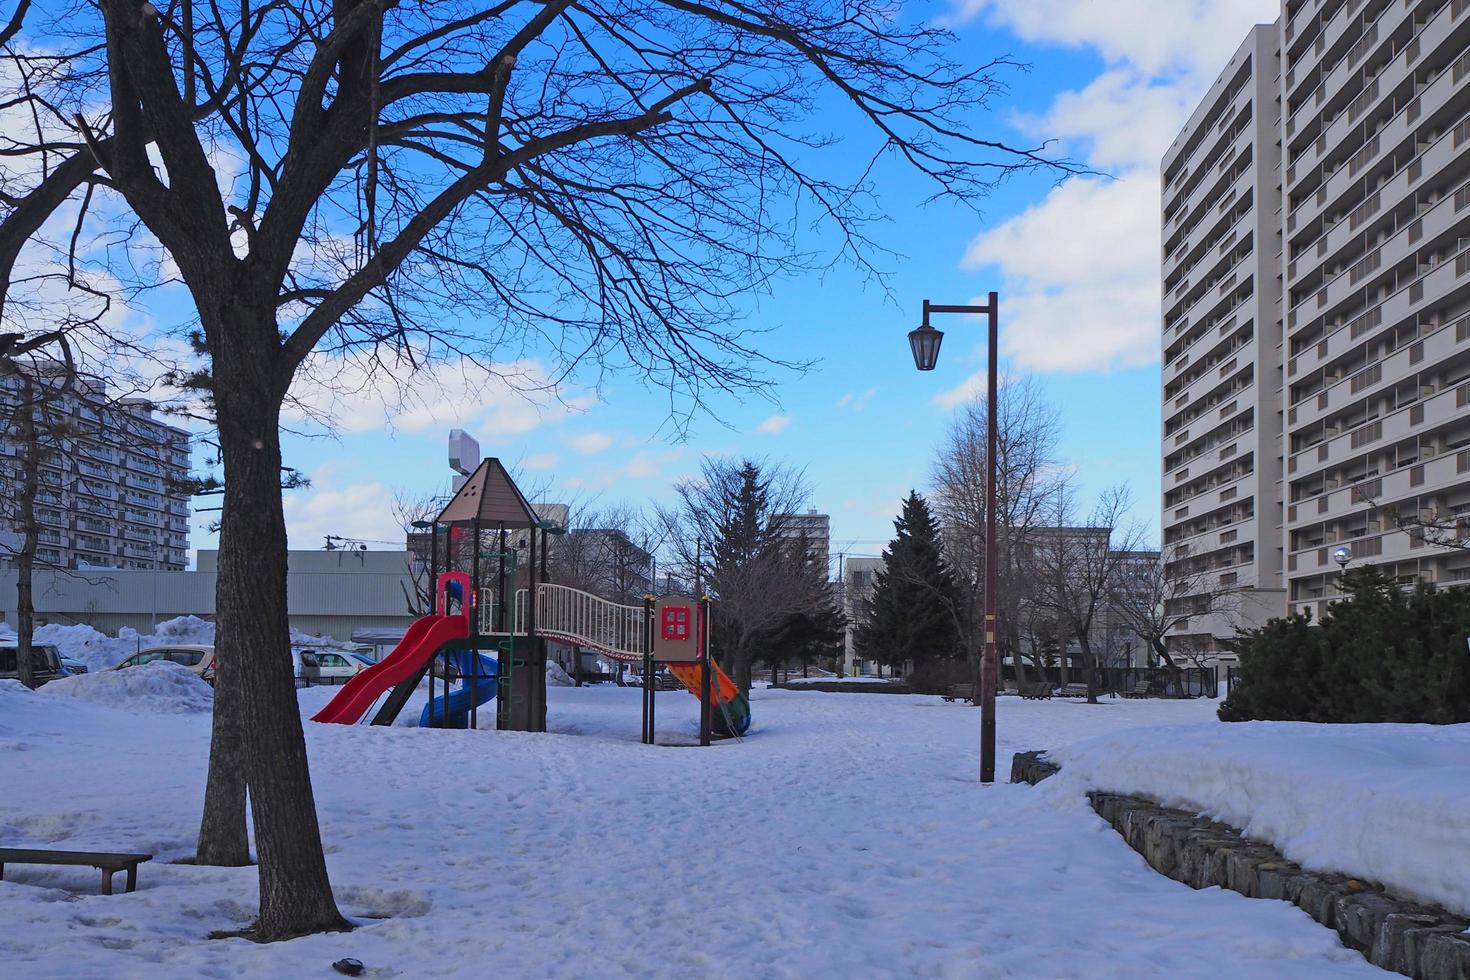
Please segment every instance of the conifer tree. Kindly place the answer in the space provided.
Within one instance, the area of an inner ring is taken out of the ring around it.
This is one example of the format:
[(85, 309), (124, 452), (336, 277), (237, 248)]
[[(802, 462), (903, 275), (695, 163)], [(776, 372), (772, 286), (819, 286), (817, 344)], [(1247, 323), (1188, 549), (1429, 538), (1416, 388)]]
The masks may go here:
[(1222, 720), (1299, 720), (1330, 723), (1419, 722), (1448, 724), (1470, 722), (1470, 659), (1465, 646), (1470, 634), (1470, 589), (1437, 589), (1423, 582), (1404, 590), (1388, 573), (1370, 566), (1347, 573), (1342, 584), (1347, 598), (1331, 605), (1318, 626), (1311, 626), (1307, 616), (1290, 616), (1243, 635), (1233, 643), (1241, 659), (1241, 677), (1218, 712)]
[(884, 567), (875, 575), (873, 591), (868, 601), (867, 620), (856, 631), (855, 643), (860, 656), (897, 667), (909, 660), (917, 664), (929, 659), (954, 657), (959, 645), (958, 608), (954, 579), (943, 559), (940, 545), (939, 528), (925, 499), (912, 490), (895, 522), (895, 536), (883, 553)]

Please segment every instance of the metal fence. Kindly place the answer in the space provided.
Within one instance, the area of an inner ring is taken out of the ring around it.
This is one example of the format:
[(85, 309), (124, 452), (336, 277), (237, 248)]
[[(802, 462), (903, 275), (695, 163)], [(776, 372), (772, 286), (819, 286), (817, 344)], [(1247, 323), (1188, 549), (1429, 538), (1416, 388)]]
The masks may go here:
[[(1190, 698), (1201, 697), (1216, 698), (1220, 692), (1219, 670), (1215, 667), (1193, 667), (1180, 669), (1132, 667), (1108, 667), (1095, 669), (1094, 686), (1099, 695)], [(1086, 669), (1074, 666), (1064, 672), (1059, 666), (1046, 667), (1039, 674), (1036, 667), (1027, 664), (1027, 680), (1034, 682), (1044, 676), (1056, 688), (1068, 683), (1084, 685), (1087, 681)], [(1005, 682), (1015, 685), (1015, 669), (1008, 664), (1002, 673)]]

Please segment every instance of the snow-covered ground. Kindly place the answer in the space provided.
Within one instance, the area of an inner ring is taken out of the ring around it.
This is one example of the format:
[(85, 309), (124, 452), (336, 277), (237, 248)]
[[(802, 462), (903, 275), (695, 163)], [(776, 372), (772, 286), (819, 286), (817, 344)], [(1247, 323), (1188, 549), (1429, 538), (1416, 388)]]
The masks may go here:
[[(381, 977), (879, 977), (1347, 977), (1379, 973), (1296, 908), (1215, 890), (1196, 892), (1155, 873), (1073, 793), (976, 781), (979, 712), (935, 697), (756, 690), (752, 736), (706, 749), (692, 747), (697, 703), (681, 691), (659, 694), (660, 747), (639, 744), (639, 690), (612, 686), (550, 689), (550, 735), (308, 725), (308, 740), (332, 881), (357, 931), (265, 946), (205, 938), (211, 930), (240, 928), (253, 916), (254, 872), (170, 864), (191, 854), (203, 785), (210, 716), (122, 709), (0, 686), (0, 844), (149, 851), (136, 894), (100, 897), (90, 870), (12, 866), (0, 888), (0, 973), (17, 977), (326, 977), (332, 960), (351, 955)], [(1006, 697), (999, 706), (1001, 756), (1150, 724), (1212, 724), (1213, 702), (1032, 702)], [(299, 691), (303, 712), (314, 712), (335, 690)]]
[(1049, 756), (1064, 766), (1061, 775), (1042, 786), (1070, 797), (1087, 789), (1139, 793), (1213, 817), (1276, 845), (1287, 857), (1310, 869), (1339, 871), (1378, 881), (1404, 896), (1438, 904), (1470, 916), (1470, 725), (1325, 725), (1279, 722), (1204, 726), (1171, 726), (1114, 733), (1060, 747)]

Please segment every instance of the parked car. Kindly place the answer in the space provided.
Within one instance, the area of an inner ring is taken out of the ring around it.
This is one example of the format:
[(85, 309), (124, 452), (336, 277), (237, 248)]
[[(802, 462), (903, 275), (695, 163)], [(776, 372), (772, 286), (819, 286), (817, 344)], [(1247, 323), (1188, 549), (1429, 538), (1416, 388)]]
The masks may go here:
[(341, 684), (367, 666), (360, 661), (343, 652), (313, 648), (294, 648), (292, 652), (297, 678), (305, 684)]
[[(33, 645), (31, 651), (33, 677), (37, 684), (43, 684), (58, 677), (67, 676), (56, 647), (49, 645)], [(0, 640), (0, 679), (19, 679), (17, 655), (18, 645), (14, 638)]]
[(209, 683), (213, 683), (216, 667), (216, 659), (213, 646), (197, 644), (172, 644), (174, 645), (147, 647), (110, 668), (112, 670), (120, 670), (159, 660), (166, 660), (186, 667)]
[(64, 672), (69, 675), (74, 675), (87, 674), (89, 670), (88, 666), (80, 661), (61, 655), (60, 660)]

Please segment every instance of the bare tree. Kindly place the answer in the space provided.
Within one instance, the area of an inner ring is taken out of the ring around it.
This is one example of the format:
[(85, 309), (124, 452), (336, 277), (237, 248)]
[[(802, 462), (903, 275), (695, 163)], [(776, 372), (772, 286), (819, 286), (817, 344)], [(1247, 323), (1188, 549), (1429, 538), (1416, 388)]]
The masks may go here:
[(1096, 703), (1097, 653), (1110, 602), (1117, 592), (1121, 571), (1131, 554), (1139, 550), (1140, 531), (1124, 525), (1132, 502), (1126, 487), (1113, 487), (1103, 493), (1085, 521), (1079, 525), (1074, 492), (1067, 488), (1055, 496), (1048, 528), (1034, 535), (1028, 550), (1028, 563), (1035, 571), (1038, 585), (1036, 600), (1052, 612), (1064, 634), (1064, 640), (1075, 640), (1081, 649), (1086, 673), (1089, 703)]
[[(1021, 640), (1026, 604), (1035, 587), (1025, 558), (1037, 528), (1046, 525), (1069, 478), (1057, 459), (1058, 415), (1032, 378), (1009, 378), (999, 391), (999, 416), (997, 420), (997, 498), (998, 552), (997, 587), (998, 643), (1002, 654), (1011, 653), (1019, 682), (1025, 679)], [(950, 429), (933, 467), (934, 500), (944, 534), (947, 563), (954, 573), (957, 589), (956, 619), (972, 670), (978, 673), (983, 634), (984, 531), (987, 401), (982, 397), (964, 407)]]
[[(84, 435), (101, 436), (101, 427), (107, 425), (106, 439), (116, 449), (142, 449), (151, 454), (159, 448), (130, 423), (137, 389), (109, 393), (105, 381), (79, 367), (66, 327), (24, 340), (9, 334), (0, 353), (0, 426), (15, 462), (0, 462), (0, 525), (8, 530), (0, 537), (0, 557), (7, 559), (17, 571), (17, 672), (22, 683), (34, 687), (32, 647), (35, 627), (35, 569), (78, 578), (97, 587), (103, 581), (80, 574), (67, 563), (47, 558), (41, 549), (43, 516), (48, 524), (68, 524), (64, 494), (68, 491), (62, 453), (79, 449), (77, 440)], [(93, 518), (114, 525), (121, 515), (108, 505)], [(93, 414), (98, 421), (81, 421), (82, 410)], [(101, 511), (105, 505), (93, 501), (88, 505)], [(43, 476), (49, 468), (55, 477)]]
[[(197, 307), (198, 369), (181, 380), (209, 398), (225, 472), (217, 606), (219, 659), (214, 732), (198, 860), (228, 865), (248, 861), (244, 799), (248, 783), (259, 860), (260, 912), (252, 934), (265, 940), (343, 927), (327, 879), (290, 664), (285, 607), (286, 544), (280, 487), (280, 411), (295, 378), (402, 377), (434, 357), (465, 358), (487, 370), (527, 351), (549, 350), (556, 360), (549, 378), (502, 367), (514, 383), (547, 386), (578, 366), (634, 369), (669, 392), (676, 422), (702, 406), (708, 391), (759, 392), (772, 365), (740, 322), (750, 290), (810, 265), (796, 239), (798, 209), (810, 206), (837, 229), (841, 259), (877, 274), (869, 167), (836, 181), (810, 168), (829, 139), (808, 127), (818, 98), (840, 97), (867, 126), (859, 153), (894, 157), (931, 181), (936, 194), (968, 203), (1021, 169), (1056, 166), (1037, 148), (1011, 147), (978, 134), (974, 116), (1002, 92), (1008, 60), (955, 64), (945, 30), (883, 7), (803, 0), (770, 9), (670, 0), (655, 3), (314, 0), (236, 6), (115, 0), (17, 9), (0, 36), (20, 77), (16, 97), (47, 125), (34, 137), (7, 132), (0, 147), (26, 174), (0, 183), (0, 282), (8, 285), (23, 245), (44, 240), (46, 220), (66, 205), (82, 227), (140, 225), (159, 245), (156, 266), (138, 282), (181, 281)], [(59, 254), (76, 255), (76, 242), (57, 241)]]
[[(17, 640), (16, 659), (18, 680), (27, 687), (36, 687), (32, 648), (35, 624), (33, 577), (38, 558), (40, 527), (35, 506), (41, 492), (42, 464), (53, 460), (64, 432), (57, 404), (75, 384), (75, 368), (64, 333), (17, 343), (17, 336), (10, 336), (10, 349), (0, 357), (0, 413), (4, 414), (4, 433), (13, 433), (18, 465), (7, 476), (18, 479), (1, 506), (15, 540), (7, 542), (3, 548), (17, 569)], [(64, 356), (55, 369), (43, 373), (41, 364), (25, 355), (53, 341)]]
[(1235, 608), (1239, 592), (1234, 588), (1219, 585), (1218, 574), (1205, 569), (1191, 569), (1179, 563), (1185, 556), (1177, 546), (1169, 546), (1157, 557), (1150, 560), (1125, 560), (1121, 564), (1109, 603), (1114, 616), (1129, 629), (1172, 674), (1178, 686), (1181, 660), (1197, 660), (1195, 653), (1177, 642), (1172, 650), (1167, 638), (1194, 617), (1225, 613)]
[(661, 525), (635, 506), (624, 502), (600, 506), (569, 504), (566, 533), (553, 540), (549, 550), (550, 580), (623, 604), (638, 604), (652, 587), (654, 555), (661, 543)]
[(813, 575), (808, 574), (800, 542), (786, 537), (772, 519), (775, 515), (800, 513), (809, 495), (802, 473), (764, 461), (728, 458), (705, 458), (700, 477), (675, 484), (678, 505), (658, 511), (667, 534), (667, 546), (679, 566), (693, 571), (696, 580), (715, 598), (712, 646), (742, 691), (750, 690), (753, 663), (769, 657), (771, 645), (793, 617), (817, 610), (823, 597), (812, 592)]

